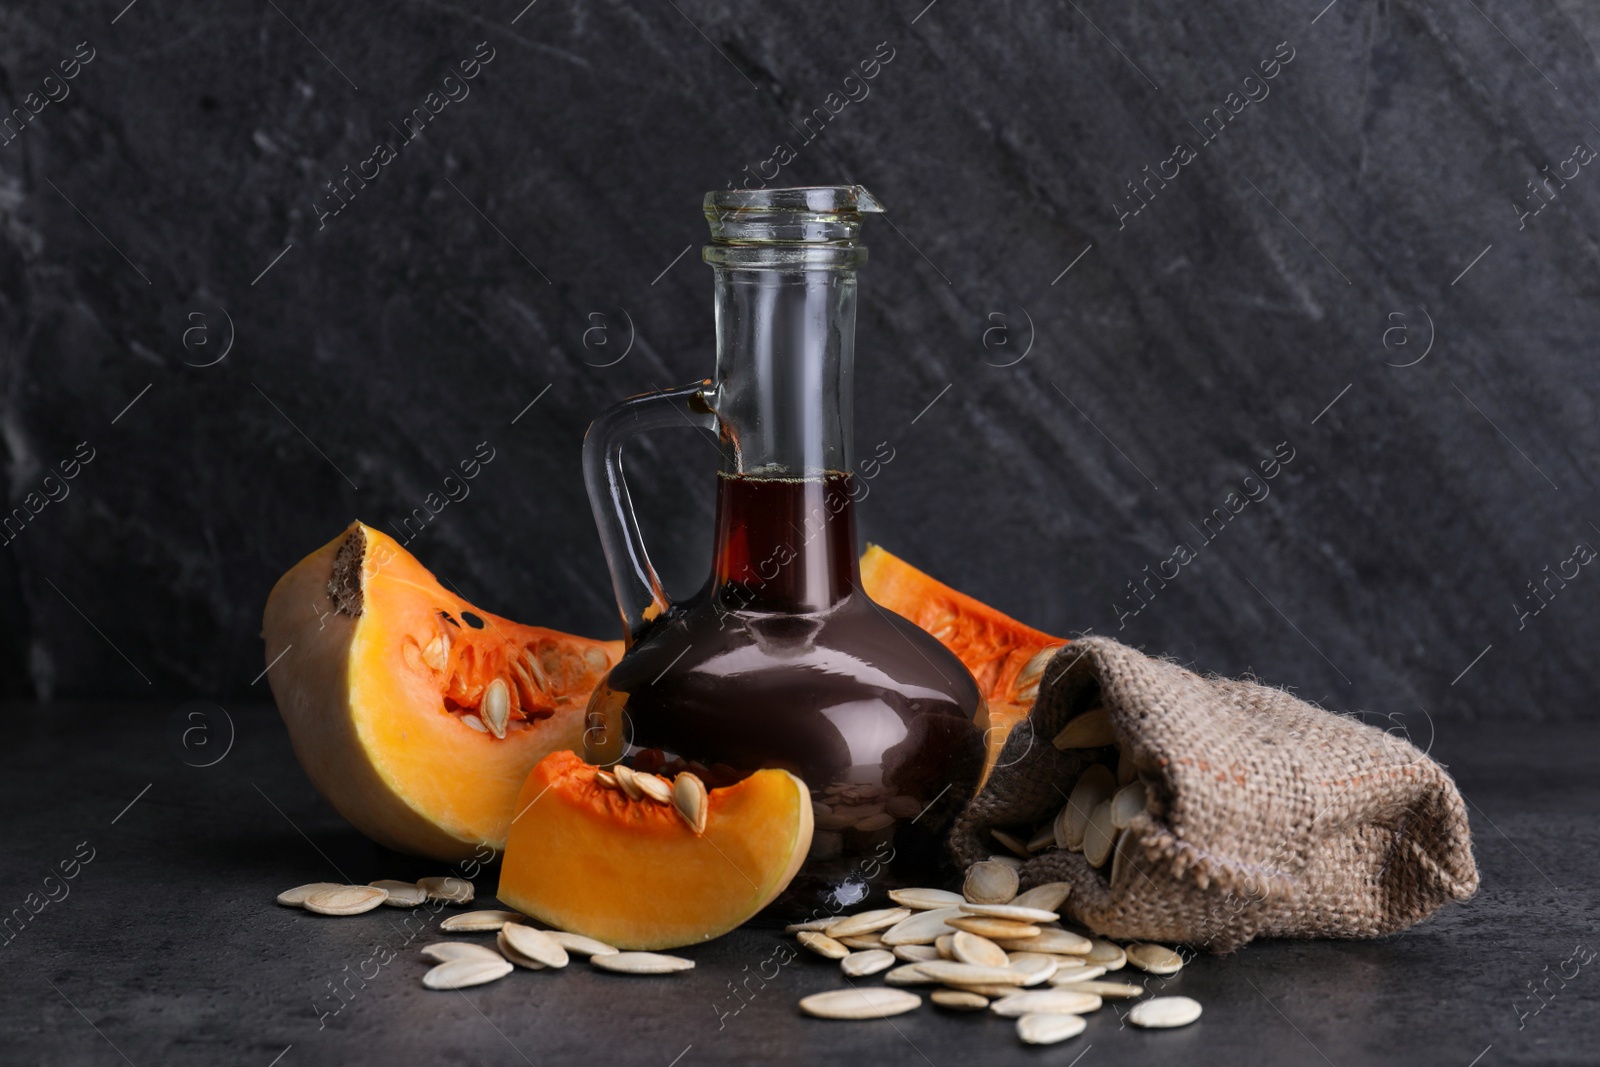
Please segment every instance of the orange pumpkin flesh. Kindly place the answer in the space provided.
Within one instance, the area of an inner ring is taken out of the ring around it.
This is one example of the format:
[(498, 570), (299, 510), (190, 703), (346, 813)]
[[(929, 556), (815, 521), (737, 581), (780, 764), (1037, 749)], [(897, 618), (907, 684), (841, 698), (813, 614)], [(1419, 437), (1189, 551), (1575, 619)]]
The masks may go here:
[(988, 753), (982, 777), (986, 780), (1011, 729), (1027, 715), (1035, 700), (1046, 663), (1067, 641), (1023, 624), (972, 597), (952, 589), (876, 545), (869, 545), (859, 564), (864, 588), (872, 601), (899, 614), (934, 636), (961, 660), (974, 677), (987, 702), (989, 722), (985, 725)]
[[(299, 760), (319, 792), (354, 826), (379, 843), (400, 851), (451, 862), (472, 857), (482, 844), (502, 849), (518, 791), (533, 766), (550, 752), (580, 745), (588, 696), (623, 652), (621, 641), (597, 641), (513, 622), (475, 607), (447, 590), (402, 546), (378, 530), (354, 522), (342, 535), (308, 556), (281, 578), (268, 598), (262, 630), (270, 684)], [(472, 725), (493, 719), (496, 708), (505, 708), (504, 737)], [(484, 707), (491, 687), (504, 687), (504, 703)]]
[(646, 798), (636, 799), (596, 781), (597, 769), (569, 751), (548, 755), (533, 769), (517, 799), (501, 869), (498, 898), (507, 905), (561, 929), (597, 938), (624, 949), (664, 949), (703, 942), (737, 927), (773, 900), (791, 881), (809, 850), (813, 828), (811, 800), (804, 782), (785, 771), (767, 768), (708, 794), (705, 830), (697, 835), (673, 806)]

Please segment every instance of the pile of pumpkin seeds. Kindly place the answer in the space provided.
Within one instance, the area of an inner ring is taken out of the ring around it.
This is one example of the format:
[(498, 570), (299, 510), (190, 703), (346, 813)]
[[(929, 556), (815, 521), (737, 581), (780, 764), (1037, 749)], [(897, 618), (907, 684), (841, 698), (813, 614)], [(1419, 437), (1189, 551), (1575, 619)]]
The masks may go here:
[[(1141, 985), (1103, 978), (1128, 965), (1157, 976), (1177, 974), (1184, 962), (1174, 950), (1154, 943), (1119, 944), (1062, 926), (1059, 910), (1071, 892), (1068, 883), (1048, 883), (1020, 893), (1015, 860), (997, 856), (968, 868), (961, 893), (929, 888), (891, 890), (892, 907), (798, 923), (787, 928), (809, 951), (837, 961), (850, 987), (806, 996), (798, 1004), (805, 1014), (829, 1019), (876, 1019), (914, 1011), (923, 999), (909, 987), (934, 986), (928, 997), (944, 1010), (968, 1012), (987, 1011), (1016, 1020), (1017, 1035), (1028, 1044), (1050, 1044), (1071, 1038), (1085, 1029), (1084, 1015), (1099, 1009), (1105, 999), (1135, 999), (1147, 992)], [(1160, 996), (1140, 1001), (1124, 1016), (1129, 1023), (1146, 1028), (1177, 1027), (1197, 1020), (1202, 1007), (1188, 996)], [(852, 980), (881, 973), (885, 986), (859, 986)]]
[[(625, 951), (582, 934), (536, 928), (519, 912), (501, 909), (480, 909), (447, 916), (439, 926), (446, 933), (496, 933), (495, 947), (463, 940), (438, 941), (421, 947), (422, 958), (436, 964), (422, 976), (423, 987), (432, 990), (456, 990), (496, 981), (519, 967), (534, 970), (565, 968), (573, 956), (587, 957), (594, 968), (616, 973), (653, 975), (683, 972), (694, 968), (694, 961), (660, 953)], [(448, 876), (423, 878), (415, 883), (382, 879), (365, 886), (315, 882), (279, 893), (277, 903), (325, 915), (346, 916), (364, 913), (383, 905), (410, 908), (434, 900), (463, 906), (474, 901), (474, 887), (469, 880)]]

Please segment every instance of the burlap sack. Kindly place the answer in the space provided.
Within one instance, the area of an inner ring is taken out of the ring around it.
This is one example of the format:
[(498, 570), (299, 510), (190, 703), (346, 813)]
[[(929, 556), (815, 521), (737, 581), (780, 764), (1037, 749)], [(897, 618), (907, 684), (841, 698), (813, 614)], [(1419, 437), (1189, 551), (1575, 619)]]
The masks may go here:
[(1177, 942), (1219, 952), (1232, 951), (1257, 936), (1360, 938), (1396, 932), (1426, 917), (1449, 900), (1471, 897), (1479, 884), (1463, 802), (1448, 772), (1410, 743), (1391, 733), (1312, 706), (1277, 688), (1199, 675), (1106, 638), (1093, 637), (1071, 642), (1051, 661), (1031, 716), (1013, 731), (986, 786), (957, 819), (950, 848), (963, 867), (999, 851), (988, 831), (999, 828), (1026, 838), (1064, 806), (1079, 773), (1094, 761), (1117, 765), (1115, 748), (1058, 751), (1051, 742), (1067, 720), (1098, 705), (1108, 709), (1118, 739), (1149, 788), (1147, 809), (1132, 821), (1114, 879), (1111, 864), (1096, 871), (1081, 854), (1056, 848), (1035, 856), (1023, 866), (1023, 886), (1062, 880), (1074, 887), (1064, 909), (1072, 917), (1106, 936)]

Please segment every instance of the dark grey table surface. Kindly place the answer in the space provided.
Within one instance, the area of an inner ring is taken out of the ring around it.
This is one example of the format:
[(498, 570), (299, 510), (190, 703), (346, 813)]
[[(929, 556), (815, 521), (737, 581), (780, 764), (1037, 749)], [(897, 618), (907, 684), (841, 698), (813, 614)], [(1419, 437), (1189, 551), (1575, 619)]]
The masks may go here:
[[(1484, 884), (1479, 896), (1402, 935), (1378, 942), (1258, 943), (1229, 958), (1200, 958), (1167, 986), (1204, 1003), (1203, 1020), (1180, 1031), (1144, 1032), (1123, 1026), (1109, 1004), (1077, 1039), (1047, 1048), (1022, 1047), (1007, 1019), (944, 1015), (930, 1006), (893, 1020), (847, 1023), (802, 1018), (794, 1005), (803, 994), (841, 986), (836, 965), (808, 955), (772, 971), (779, 933), (748, 928), (685, 953), (698, 967), (684, 976), (644, 979), (601, 974), (578, 962), (562, 972), (525, 973), (462, 994), (424, 991), (418, 938), (407, 948), (395, 909), (335, 920), (275, 906), (274, 893), (302, 881), (419, 877), (442, 869), (376, 848), (350, 829), (314, 793), (295, 762), (276, 714), (264, 706), (180, 717), (173, 707), (74, 704), (17, 709), (0, 779), (0, 904), (13, 919), (0, 944), (0, 1062), (36, 1064), (568, 1064), (974, 1064), (1040, 1062), (1105, 1067), (1114, 1064), (1437, 1064), (1449, 1067), (1600, 1062), (1600, 940), (1595, 931), (1600, 776), (1594, 774), (1600, 725), (1477, 722), (1442, 725), (1431, 751), (1450, 766), (1468, 798)], [(478, 877), (479, 905), (490, 902), (494, 871)], [(45, 881), (64, 862), (76, 877)]]

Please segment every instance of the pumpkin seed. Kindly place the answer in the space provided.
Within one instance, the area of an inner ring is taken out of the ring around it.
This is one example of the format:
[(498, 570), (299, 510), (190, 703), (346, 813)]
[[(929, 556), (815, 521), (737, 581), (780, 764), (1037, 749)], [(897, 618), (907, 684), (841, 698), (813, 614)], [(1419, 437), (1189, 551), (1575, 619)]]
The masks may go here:
[(542, 692), (548, 693), (550, 689), (550, 684), (549, 680), (536, 656), (528, 649), (524, 649), (521, 655), (521, 661), (526, 667), (536, 687)]
[(918, 798), (907, 795), (897, 795), (889, 799), (885, 805), (885, 811), (890, 815), (898, 819), (914, 819), (920, 815), (923, 809), (923, 804)]
[(1143, 782), (1137, 780), (1120, 788), (1113, 794), (1111, 815), (1112, 823), (1118, 830), (1125, 829), (1137, 815), (1145, 811), (1147, 799), (1147, 791)]
[(1125, 946), (1126, 961), (1139, 969), (1157, 975), (1170, 975), (1178, 972), (1183, 967), (1183, 960), (1177, 953), (1162, 945), (1150, 943), (1138, 943)]
[(423, 985), (430, 990), (455, 990), (479, 985), (499, 979), (513, 970), (513, 964), (508, 961), (470, 958), (463, 958), (440, 963), (424, 974)]
[(973, 983), (950, 983), (947, 988), (974, 993), (987, 998), (998, 999), (1017, 993), (1019, 987), (1013, 984)]
[(1055, 840), (1053, 826), (1048, 823), (1039, 829), (1035, 833), (1026, 843), (1027, 852), (1031, 855), (1055, 846)]
[(1137, 779), (1137, 770), (1134, 763), (1130, 748), (1124, 746), (1119, 749), (1119, 756), (1116, 771), (1116, 782), (1119, 787), (1129, 784)]
[(1038, 936), (1042, 932), (1039, 926), (1002, 919), (995, 919), (982, 916), (961, 915), (947, 919), (947, 924), (957, 930), (962, 930), (991, 938), (1000, 938), (1019, 940)]
[(1028, 952), (1015, 952), (1007, 955), (1008, 966), (1028, 976), (1028, 980), (1023, 983), (1024, 986), (1033, 986), (1042, 984), (1052, 978), (1061, 965), (1060, 958), (1049, 954)]
[(841, 943), (854, 950), (882, 949), (886, 948), (879, 935), (875, 933), (870, 934), (847, 936), (835, 939)]
[(1046, 666), (1062, 646), (1052, 645), (1040, 650), (1029, 659), (1018, 674), (1015, 682), (1017, 703), (1028, 705), (1036, 701)]
[(1112, 825), (1110, 800), (1104, 800), (1096, 805), (1091, 815), (1083, 838), (1083, 854), (1092, 867), (1098, 868), (1103, 867), (1110, 857), (1116, 831)]
[(407, 908), (418, 906), (426, 900), (426, 894), (415, 883), (384, 879), (370, 882), (370, 886), (384, 889), (388, 894), (383, 903), (389, 906)]
[(1075, 982), (1059, 983), (1058, 988), (1067, 988), (1097, 995), (1103, 998), (1126, 999), (1140, 996), (1146, 991), (1142, 987), (1126, 983), (1090, 980), (1083, 980)]
[(440, 923), (440, 929), (446, 932), (484, 932), (497, 931), (507, 923), (517, 923), (523, 921), (524, 916), (515, 912), (503, 910), (488, 909), (462, 913), (448, 917)]
[(963, 887), (963, 896), (968, 903), (1007, 903), (1015, 897), (1019, 886), (1019, 876), (1014, 868), (991, 861), (982, 861), (971, 866), (967, 872)]
[(499, 953), (481, 944), (461, 941), (444, 941), (432, 943), (423, 947), (420, 951), (422, 956), (426, 959), (441, 963), (461, 959), (480, 959), (495, 960), (503, 958)]
[(672, 783), (671, 794), (673, 805), (683, 819), (697, 835), (704, 832), (708, 814), (708, 794), (702, 780), (691, 772), (684, 771), (678, 774)]
[(416, 883), (426, 894), (429, 900), (441, 900), (458, 904), (466, 904), (473, 901), (475, 893), (472, 883), (463, 879), (451, 876), (433, 876), (420, 879)]
[(998, 944), (1005, 949), (1049, 953), (1068, 956), (1084, 956), (1092, 949), (1092, 940), (1066, 930), (1047, 928), (1034, 937), (997, 940)]
[(892, 889), (888, 895), (897, 904), (915, 910), (929, 910), (957, 906), (963, 903), (965, 898), (960, 894), (944, 890), (925, 888)]
[(341, 888), (341, 883), (317, 882), (299, 886), (284, 891), (277, 895), (276, 902), (281, 905), (293, 907), (303, 907), (307, 897), (314, 893), (334, 889)]
[(547, 932), (515, 922), (507, 922), (500, 928), (505, 940), (518, 954), (549, 967), (556, 968), (566, 967), (569, 962), (569, 956), (565, 948)]
[(880, 812), (861, 819), (854, 823), (854, 829), (864, 833), (873, 833), (888, 828), (896, 823), (896, 818), (886, 812)]
[(1079, 1016), (1068, 1014), (1023, 1015), (1017, 1020), (1016, 1029), (1021, 1040), (1030, 1044), (1053, 1044), (1081, 1034), (1086, 1026), (1086, 1021)]
[(892, 953), (881, 949), (870, 949), (865, 951), (855, 952), (840, 961), (842, 973), (849, 977), (860, 977), (875, 974), (888, 969), (894, 965), (895, 959)]
[(625, 764), (618, 763), (612, 765), (611, 769), (619, 784), (628, 797), (633, 800), (643, 799), (644, 794), (636, 779), (635, 772)]
[(1049, 981), (1052, 986), (1072, 985), (1099, 978), (1106, 973), (1106, 967), (1100, 964), (1080, 964), (1074, 967), (1070, 961), (1063, 961)]
[(995, 854), (987, 857), (985, 862), (993, 863), (1008, 867), (1014, 870), (1020, 871), (1023, 866), (1023, 859), (1013, 855)]
[(1013, 904), (987, 904), (969, 903), (961, 906), (963, 912), (971, 915), (1010, 920), (1023, 923), (1045, 923), (1058, 921), (1061, 917), (1057, 912)]
[(1117, 743), (1117, 737), (1108, 711), (1102, 707), (1085, 712), (1071, 719), (1054, 738), (1053, 743), (1058, 750), (1079, 749), (1109, 746)]
[(924, 961), (914, 965), (924, 974), (935, 981), (942, 983), (969, 985), (978, 983), (1013, 986), (1022, 986), (1028, 977), (1021, 972), (1011, 970), (1008, 966), (984, 966), (948, 960)]
[(953, 946), (953, 932), (939, 936), (934, 943), (935, 948), (940, 958), (949, 959), (954, 959)]
[(460, 719), (463, 724), (478, 732), (485, 733), (489, 732), (488, 728), (477, 715), (469, 714), (463, 714)]
[(307, 911), (332, 916), (345, 916), (364, 913), (380, 906), (387, 897), (387, 891), (377, 887), (348, 885), (315, 891), (307, 895), (302, 905)]
[(1113, 772), (1102, 764), (1094, 764), (1079, 775), (1059, 822), (1065, 848), (1081, 852), (1085, 834), (1091, 814), (1098, 803), (1111, 797), (1116, 787)]
[(807, 1014), (821, 1018), (856, 1020), (882, 1018), (902, 1014), (920, 1007), (922, 1001), (920, 996), (904, 990), (878, 987), (861, 987), (813, 994), (799, 1000), (800, 1009)]
[(512, 713), (520, 716), (521, 710), (521, 702), (517, 686), (515, 684), (502, 680), (507, 692), (509, 705), (508, 724)]
[(929, 998), (935, 1004), (952, 1010), (963, 1011), (980, 1011), (989, 1006), (988, 998), (970, 991), (950, 989), (938, 989), (930, 993)]
[(1122, 871), (1128, 866), (1135, 863), (1130, 854), (1134, 846), (1133, 830), (1129, 828), (1121, 830), (1113, 846), (1113, 852), (1110, 879), (1113, 885), (1120, 883), (1122, 879)]
[(659, 974), (680, 972), (692, 969), (695, 965), (693, 961), (684, 958), (652, 952), (626, 951), (612, 954), (596, 955), (591, 958), (591, 964), (602, 969), (618, 973), (639, 974)]
[(504, 738), (509, 719), (511, 698), (510, 691), (503, 678), (496, 677), (490, 681), (484, 692), (479, 709), (480, 715), (491, 733), (498, 738)]
[(1026, 842), (1013, 835), (999, 829), (991, 829), (990, 833), (994, 840), (1022, 859), (1028, 859), (1031, 855)]
[(958, 961), (983, 966), (1000, 967), (1009, 966), (1009, 959), (1005, 951), (993, 942), (982, 936), (965, 931), (958, 931), (952, 938), (951, 946), (953, 958)]
[(421, 655), (425, 663), (434, 670), (442, 672), (447, 668), (450, 640), (447, 634), (440, 633), (436, 635), (422, 650)]
[(831, 959), (842, 959), (849, 955), (852, 950), (825, 933), (810, 931), (800, 931), (796, 936), (801, 945), (818, 954)]
[(538, 705), (541, 701), (541, 694), (525, 664), (521, 659), (514, 659), (510, 661), (515, 675), (516, 683), (514, 690), (519, 698), (519, 703), (525, 703), (530, 706)]
[(884, 974), (884, 982), (890, 986), (898, 986), (932, 984), (936, 984), (935, 980), (924, 973), (920, 969), (920, 965), (916, 963), (908, 963), (894, 968)]
[(517, 966), (533, 970), (541, 970), (546, 969), (546, 965), (518, 951), (511, 943), (506, 934), (504, 926), (497, 933), (496, 943), (500, 953), (504, 958)]
[(596, 771), (595, 778), (596, 783), (606, 788), (620, 790), (621, 787), (616, 776), (611, 772), (602, 768)]
[(1198, 1019), (1202, 1011), (1201, 1005), (1191, 998), (1182, 996), (1166, 996), (1153, 998), (1135, 1005), (1124, 1017), (1132, 1024), (1147, 1028), (1168, 1028), (1186, 1025)]
[(1099, 995), (1080, 991), (1069, 986), (1040, 990), (1033, 990), (1013, 994), (995, 1002), (990, 1008), (993, 1012), (1004, 1017), (1018, 1017), (1029, 1014), (1066, 1014), (1077, 1015), (1097, 1010), (1103, 1005)]
[(910, 962), (917, 962), (940, 958), (940, 954), (936, 948), (930, 945), (914, 944), (906, 944), (893, 947), (893, 954), (896, 958)]
[(661, 804), (671, 804), (673, 800), (673, 784), (660, 776), (650, 773), (634, 771), (634, 782), (647, 797)]
[(826, 917), (787, 925), (784, 929), (785, 933), (794, 934), (804, 931), (822, 931), (839, 920), (834, 917)]
[(826, 929), (827, 936), (837, 939), (846, 936), (854, 936), (884, 930), (896, 925), (902, 921), (911, 917), (913, 913), (910, 909), (899, 907), (873, 910), (838, 920)]
[(546, 932), (572, 955), (589, 957), (618, 953), (618, 949), (606, 943), (584, 935), (564, 931), (552, 930)]
[(832, 812), (827, 814), (814, 817), (814, 825), (816, 829), (827, 831), (841, 831), (853, 827), (856, 821), (854, 816)]
[(946, 924), (946, 920), (961, 914), (958, 908), (950, 907), (919, 911), (884, 931), (880, 935), (885, 945), (894, 946), (909, 944), (931, 944), (941, 935), (954, 933), (954, 929)]
[(1090, 950), (1085, 957), (1088, 962), (1103, 965), (1109, 971), (1119, 970), (1126, 964), (1127, 958), (1123, 949), (1115, 944), (1103, 940), (1095, 939)]
[(1062, 849), (1074, 850), (1071, 844), (1073, 826), (1072, 809), (1070, 801), (1058, 811), (1052, 823), (1052, 830), (1053, 840), (1056, 847)]
[(841, 805), (834, 808), (834, 814), (850, 819), (852, 825), (859, 821), (883, 814), (883, 805)]
[(1021, 893), (1009, 903), (1017, 907), (1035, 908), (1051, 912), (1059, 912), (1060, 907), (1070, 895), (1071, 887), (1067, 882), (1051, 882), (1039, 885)]

